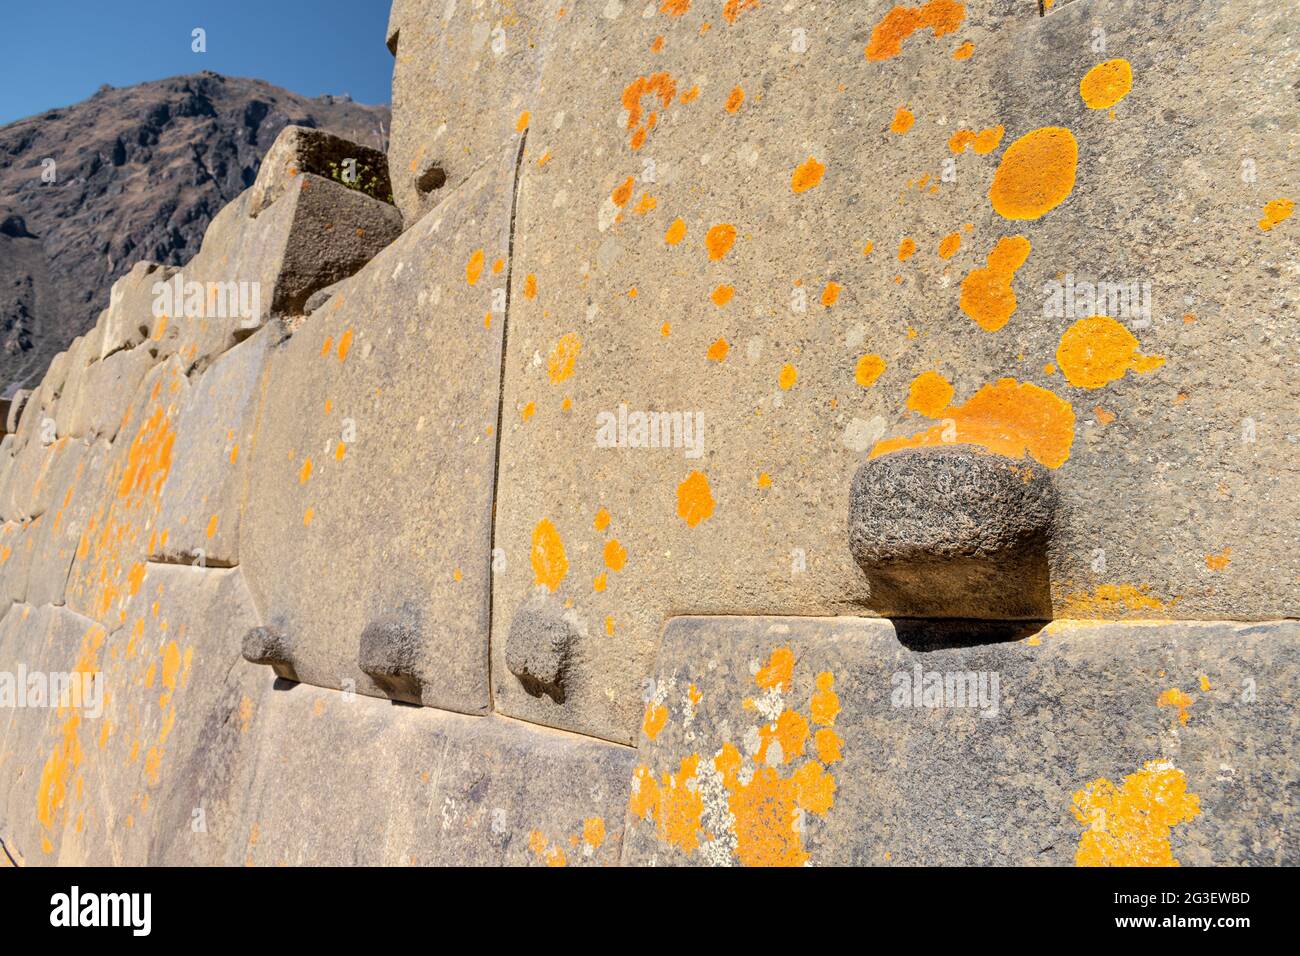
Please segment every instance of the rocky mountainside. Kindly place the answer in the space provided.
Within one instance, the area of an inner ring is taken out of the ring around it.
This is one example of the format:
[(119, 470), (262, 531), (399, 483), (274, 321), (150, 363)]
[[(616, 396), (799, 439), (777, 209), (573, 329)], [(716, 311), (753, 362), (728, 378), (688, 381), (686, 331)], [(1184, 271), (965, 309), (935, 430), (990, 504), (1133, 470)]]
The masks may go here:
[(212, 216), (253, 182), (263, 156), (283, 128), (291, 124), (329, 130), (353, 141), (384, 150), (389, 122), (388, 107), (356, 104), (345, 97), (303, 97), (259, 80), (203, 72), (117, 89), (105, 87), (84, 102), (47, 112), (0, 127), (0, 389), (38, 383), (51, 358), (93, 325), (99, 312), (108, 306), (110, 285), (139, 259), (179, 265), (195, 255)]

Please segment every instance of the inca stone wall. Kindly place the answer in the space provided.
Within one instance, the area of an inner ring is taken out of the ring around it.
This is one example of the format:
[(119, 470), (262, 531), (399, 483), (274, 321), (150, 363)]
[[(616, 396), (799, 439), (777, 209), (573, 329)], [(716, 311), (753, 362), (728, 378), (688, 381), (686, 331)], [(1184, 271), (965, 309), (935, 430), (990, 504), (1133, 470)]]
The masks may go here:
[[(1296, 42), (1285, 4), (1197, 0), (783, 3), (748, 0), (554, 0), (477, 4), (395, 0), (386, 41), (396, 60), (387, 179), (371, 151), (311, 131), (285, 130), (251, 188), (215, 217), (198, 255), (182, 268), (140, 263), (121, 279), (97, 327), (54, 361), (39, 389), (16, 398), (0, 453), (0, 656), (13, 706), (0, 707), (0, 839), (14, 863), (889, 864), (1292, 864), (1299, 662), (1295, 336)], [(98, 674), (99, 706), (33, 704), (31, 687), (60, 674)], [(325, 168), (352, 158), (367, 169), (354, 189)]]

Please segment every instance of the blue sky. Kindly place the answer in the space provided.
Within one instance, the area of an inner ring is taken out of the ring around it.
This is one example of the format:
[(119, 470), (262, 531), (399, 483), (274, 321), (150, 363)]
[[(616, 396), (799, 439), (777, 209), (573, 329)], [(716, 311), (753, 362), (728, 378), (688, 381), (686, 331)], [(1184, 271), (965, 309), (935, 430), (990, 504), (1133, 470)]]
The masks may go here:
[[(390, 0), (54, 0), (6, 0), (0, 13), (0, 125), (90, 97), (104, 82), (118, 87), (206, 69), (223, 74), (259, 78), (306, 96), (347, 93), (362, 104), (388, 103), (393, 60), (384, 43)], [(207, 53), (192, 52), (191, 32), (196, 26), (206, 29)]]

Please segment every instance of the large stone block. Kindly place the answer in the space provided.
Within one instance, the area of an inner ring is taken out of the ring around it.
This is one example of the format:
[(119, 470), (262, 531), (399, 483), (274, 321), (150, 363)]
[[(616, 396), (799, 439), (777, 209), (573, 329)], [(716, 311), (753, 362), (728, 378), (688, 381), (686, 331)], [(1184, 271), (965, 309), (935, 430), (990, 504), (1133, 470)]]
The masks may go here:
[(162, 491), (172, 468), (177, 424), (191, 387), (179, 360), (174, 356), (151, 369), (140, 383), (124, 416), (126, 424), (108, 452), (97, 492), (79, 539), (65, 591), (67, 607), (114, 629), (123, 622), (127, 601), (138, 592), (144, 576), (146, 557), (168, 541), (171, 529), (158, 523)]
[(960, 628), (929, 652), (913, 650), (913, 624), (861, 618), (734, 618), (674, 618), (667, 627), (655, 677), (648, 687), (639, 763), (632, 782), (626, 864), (1170, 865), (1294, 864), (1299, 860), (1287, 827), (1297, 774), (1292, 752), (1297, 723), (1289, 692), (1300, 675), (1300, 628), (1294, 623), (1057, 623), (1020, 641), (964, 647)]
[(154, 541), (151, 557), (164, 561), (226, 566), (238, 564), (239, 525), (245, 499), (247, 462), (253, 446), (263, 367), (271, 343), (280, 333), (279, 323), (272, 323), (219, 357), (194, 384), (176, 427), (176, 438), (171, 450), (172, 464), (160, 499), (158, 525), (169, 530), (168, 539)]
[(321, 130), (298, 126), (285, 126), (264, 158), (249, 198), (248, 214), (253, 218), (291, 188), (297, 177), (304, 173), (311, 173), (357, 190), (375, 199), (392, 204), (392, 198), (385, 154)]
[(154, 286), (170, 279), (179, 269), (174, 266), (164, 266), (150, 261), (139, 261), (129, 271), (114, 282), (110, 292), (110, 306), (100, 316), (97, 324), (101, 327), (99, 359), (105, 359), (114, 353), (124, 349), (133, 348), (148, 338), (153, 324)]
[[(1273, 5), (1096, 1), (1038, 17), (1022, 6), (969, 10), (955, 27), (891, 34), (886, 3), (858, 4), (825, 18), (768, 4), (740, 9), (734, 20), (696, 3), (683, 17), (643, 16), (636, 5), (582, 6), (565, 16), (563, 51), (545, 63), (520, 178), (495, 541), (509, 561), (494, 594), (494, 654), (504, 647), (513, 616), (540, 582), (585, 622), (564, 704), (530, 695), (495, 656), (494, 698), (504, 713), (624, 740), (638, 720), (635, 692), (669, 613), (879, 613), (845, 536), (850, 479), (865, 459), (911, 444), (966, 444), (1050, 469), (1061, 504), (1046, 564), (1050, 616), (1278, 617), (1295, 615), (1294, 495), (1296, 461), (1283, 414), (1298, 395), (1278, 345), (1290, 297), (1277, 276), (1295, 243), (1289, 220), (1265, 233), (1256, 226), (1264, 200), (1282, 192), (1292, 98), (1280, 69), (1238, 70), (1239, 57), (1276, 65), (1281, 13)], [(1043, 316), (1069, 279), (1139, 284), (1118, 306), (1141, 310), (1149, 281), (1153, 312), (1075, 326), (1081, 316)], [(1079, 85), (1094, 65), (1121, 56), (1133, 62), (1133, 92), (1109, 110), (1086, 106)], [(1241, 157), (1251, 157), (1259, 182), (1241, 183)], [(1040, 193), (1056, 208), (1031, 208)], [(974, 56), (953, 58), (970, 39)]]
[(472, 717), (426, 708), (396, 707), (379, 700), (325, 690), (303, 684), (267, 690), (256, 703), (248, 736), (257, 758), (247, 761), (251, 773), (238, 782), (243, 816), (223, 863), (265, 865), (613, 865), (620, 857), (627, 786), (635, 751), (498, 717)]
[(51, 499), (36, 530), (25, 601), (33, 606), (63, 604), (69, 571), (92, 511), (102, 498), (104, 478), (110, 450), (107, 442), (99, 441), (92, 445), (71, 439), (59, 439), (67, 444), (63, 453), (56, 460), (50, 477)]
[[(506, 10), (492, 5), (426, 3), (421, 0), (395, 0), (389, 17), (388, 44), (395, 57), (393, 80), (393, 117), (389, 155), (393, 194), (407, 224), (414, 223), (485, 162), (491, 162), (506, 143), (528, 129), (531, 108), (538, 98), (541, 69), (547, 55), (556, 49), (570, 13), (564, 0), (530, 0)], [(572, 108), (582, 110), (585, 104), (573, 103)]]
[(158, 362), (157, 352), (148, 345), (140, 345), (133, 348), (117, 351), (87, 367), (84, 372), (70, 413), (69, 434), (87, 440), (102, 438), (111, 442), (116, 436), (138, 387), (148, 373)]
[(418, 684), (424, 704), (469, 712), (484, 712), (489, 706), (487, 664), (492, 510), (502, 335), (516, 154), (514, 149), (501, 153), (339, 289), (268, 358), (249, 479), (255, 489), (240, 525), (239, 559), (266, 623), (283, 634), (301, 681), (382, 696), (389, 691), (359, 663), (363, 631), (396, 617), (418, 637), (418, 661), (401, 654), (404, 685)]

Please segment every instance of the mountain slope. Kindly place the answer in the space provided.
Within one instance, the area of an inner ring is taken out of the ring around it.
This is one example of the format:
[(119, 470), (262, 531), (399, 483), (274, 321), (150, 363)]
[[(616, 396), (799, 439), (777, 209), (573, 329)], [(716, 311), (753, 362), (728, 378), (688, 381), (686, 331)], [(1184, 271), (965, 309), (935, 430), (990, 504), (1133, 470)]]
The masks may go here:
[[(383, 150), (389, 121), (387, 106), (365, 106), (337, 97), (306, 98), (261, 81), (203, 72), (116, 89), (106, 87), (87, 100), (0, 127), (0, 389), (36, 384), (50, 359), (90, 326), (107, 305), (111, 283), (141, 259), (181, 265), (197, 252), (206, 226), (217, 211), (253, 182), (262, 157), (284, 125), (317, 127)], [(54, 159), (55, 182), (42, 182), (47, 159)]]

